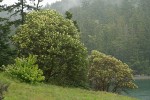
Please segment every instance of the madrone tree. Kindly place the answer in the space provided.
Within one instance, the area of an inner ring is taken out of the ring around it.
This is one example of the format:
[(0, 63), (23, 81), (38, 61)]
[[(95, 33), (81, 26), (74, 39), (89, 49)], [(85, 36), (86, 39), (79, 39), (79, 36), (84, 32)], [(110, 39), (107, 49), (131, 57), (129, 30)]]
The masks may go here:
[(119, 93), (122, 91), (126, 90), (127, 88), (130, 89), (137, 88), (137, 86), (133, 83), (133, 79), (132, 70), (130, 69), (128, 65), (113, 57), (108, 55), (106, 55), (95, 50), (93, 50), (91, 54), (89, 59), (90, 61), (90, 66), (88, 75), (91, 85), (94, 88), (92, 89), (103, 91)]
[(48, 81), (54, 82), (57, 84), (74, 85), (78, 85), (76, 86), (82, 85), (86, 81), (87, 69), (87, 65), (86, 67), (87, 61), (87, 51), (83, 44), (80, 42), (79, 33), (72, 20), (66, 19), (61, 15), (55, 11), (53, 10), (42, 10), (40, 11), (34, 11), (26, 15), (25, 23), (19, 27), (16, 33), (13, 37), (14, 44), (17, 46), (20, 55), (25, 55), (32, 54), (37, 55), (38, 62), (39, 66), (44, 72), (45, 77), (47, 82)]

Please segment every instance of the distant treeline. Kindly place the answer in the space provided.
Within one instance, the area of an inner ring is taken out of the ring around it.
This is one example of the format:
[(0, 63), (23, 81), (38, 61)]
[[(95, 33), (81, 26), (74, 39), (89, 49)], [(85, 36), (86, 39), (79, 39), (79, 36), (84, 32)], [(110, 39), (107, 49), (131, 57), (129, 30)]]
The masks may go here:
[(134, 69), (136, 74), (149, 74), (150, 72), (150, 16), (150, 0), (97, 0), (70, 0), (63, 0), (53, 4), (50, 6), (47, 5), (46, 8), (52, 8), (64, 13), (66, 9), (73, 13), (74, 21), (75, 19), (78, 23), (81, 33), (81, 39), (84, 43), (88, 49), (89, 52), (94, 49), (96, 49), (104, 53), (112, 55), (122, 60), (128, 64)]

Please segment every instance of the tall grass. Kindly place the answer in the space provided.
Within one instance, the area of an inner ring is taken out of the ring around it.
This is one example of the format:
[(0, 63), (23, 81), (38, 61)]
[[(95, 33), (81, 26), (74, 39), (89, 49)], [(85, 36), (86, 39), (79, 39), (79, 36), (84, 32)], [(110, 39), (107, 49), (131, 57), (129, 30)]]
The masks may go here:
[(16, 80), (10, 78), (6, 75), (5, 74), (0, 72), (0, 78), (2, 81), (10, 83), (8, 90), (9, 91), (5, 93), (5, 99), (3, 100), (137, 100), (134, 98), (132, 98), (115, 94), (108, 93), (104, 92), (98, 92), (90, 91), (82, 89), (76, 88), (70, 88), (57, 86), (45, 84), (44, 83), (40, 84), (32, 85), (24, 83), (22, 83)]

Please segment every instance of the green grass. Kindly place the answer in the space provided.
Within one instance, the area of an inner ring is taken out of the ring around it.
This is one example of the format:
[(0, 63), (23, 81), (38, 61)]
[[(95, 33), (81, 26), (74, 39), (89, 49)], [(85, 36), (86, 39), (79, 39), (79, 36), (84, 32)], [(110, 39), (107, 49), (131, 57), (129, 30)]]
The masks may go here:
[(128, 97), (115, 94), (103, 92), (98, 92), (90, 91), (82, 89), (76, 88), (66, 88), (58, 86), (52, 85), (48, 85), (43, 83), (43, 84), (32, 85), (24, 83), (22, 83), (16, 80), (10, 78), (6, 75), (5, 74), (0, 72), (0, 81), (7, 83), (10, 83), (8, 90), (9, 91), (5, 93), (5, 99), (3, 100), (136, 100), (138, 99)]

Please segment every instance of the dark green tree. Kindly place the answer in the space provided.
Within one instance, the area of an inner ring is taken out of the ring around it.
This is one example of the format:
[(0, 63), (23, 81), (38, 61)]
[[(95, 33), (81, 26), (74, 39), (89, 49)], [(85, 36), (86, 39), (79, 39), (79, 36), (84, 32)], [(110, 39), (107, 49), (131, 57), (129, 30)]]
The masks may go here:
[[(73, 14), (68, 11), (66, 11), (65, 16), (66, 14), (66, 19), (72, 20), (73, 15), (71, 15)], [(79, 32), (80, 32), (79, 26), (77, 25), (77, 21), (73, 20), (74, 25), (75, 25)]]
[[(11, 60), (13, 53), (11, 49), (9, 43), (10, 45), (9, 40), (9, 36), (8, 36), (10, 32), (9, 27), (9, 25), (5, 23), (9, 20), (8, 19), (1, 16), (0, 17), (0, 67), (3, 65), (5, 65), (11, 62)], [(3, 10), (4, 12), (4, 6), (1, 5), (0, 8), (0, 14)]]

